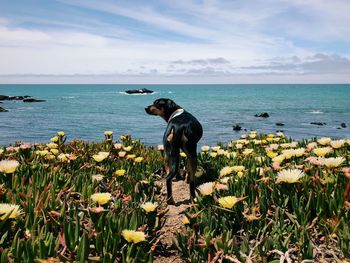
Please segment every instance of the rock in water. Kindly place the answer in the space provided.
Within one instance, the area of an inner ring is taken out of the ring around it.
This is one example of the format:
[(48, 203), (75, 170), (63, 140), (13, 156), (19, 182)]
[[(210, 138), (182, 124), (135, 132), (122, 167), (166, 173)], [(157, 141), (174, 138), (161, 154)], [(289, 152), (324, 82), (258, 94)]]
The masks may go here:
[(253, 115), (256, 117), (268, 118), (269, 116), (270, 115), (266, 112), (262, 113)]
[(22, 102), (44, 102), (47, 100), (38, 99), (30, 98), (26, 98), (22, 100), (24, 101)]
[(344, 128), (348, 127), (347, 126), (346, 123), (341, 123), (341, 127)]
[(0, 107), (0, 112), (7, 112), (9, 111), (5, 109), (1, 107)]
[(243, 129), (242, 128), (241, 126), (237, 124), (238, 125), (233, 126), (233, 130), (235, 131), (239, 131)]
[(278, 122), (277, 124), (276, 122), (276, 126), (284, 126), (286, 124), (282, 123)]
[(327, 124), (324, 122), (310, 122), (310, 124), (314, 125), (323, 126)]
[(124, 91), (129, 94), (148, 94), (153, 93), (153, 91), (145, 88), (141, 89), (130, 90)]

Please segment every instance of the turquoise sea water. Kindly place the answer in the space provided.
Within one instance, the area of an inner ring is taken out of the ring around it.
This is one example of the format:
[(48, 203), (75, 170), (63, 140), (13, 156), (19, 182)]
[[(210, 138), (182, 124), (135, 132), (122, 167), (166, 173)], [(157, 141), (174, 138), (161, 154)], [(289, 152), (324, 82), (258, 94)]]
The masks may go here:
[[(243, 132), (234, 132), (232, 128), (233, 124), (240, 124), (243, 128), (267, 133), (282, 129), (286, 135), (298, 139), (316, 136), (325, 136), (350, 138), (350, 85), (0, 85), (0, 95), (29, 95), (47, 101), (42, 103), (24, 103), (20, 101), (4, 101), (0, 106), (9, 110), (0, 114), (0, 145), (8, 145), (16, 141), (33, 142), (46, 142), (58, 131), (65, 131), (70, 141), (74, 138), (95, 141), (104, 139), (104, 130), (113, 130), (116, 137), (122, 134), (130, 134), (147, 144), (160, 144), (166, 124), (161, 118), (147, 115), (143, 109), (154, 100), (161, 97), (170, 98), (197, 117), (204, 127), (204, 134), (200, 144), (213, 144), (219, 141), (227, 142), (231, 139), (239, 137)], [(128, 95), (123, 92), (128, 89), (145, 88), (153, 89), (155, 93), (147, 95)], [(269, 118), (258, 118), (253, 115), (266, 111), (270, 114)], [(325, 122), (326, 126), (315, 126), (309, 122)], [(338, 129), (342, 122), (346, 123), (347, 128)], [(286, 125), (282, 127), (276, 126), (277, 121)]]

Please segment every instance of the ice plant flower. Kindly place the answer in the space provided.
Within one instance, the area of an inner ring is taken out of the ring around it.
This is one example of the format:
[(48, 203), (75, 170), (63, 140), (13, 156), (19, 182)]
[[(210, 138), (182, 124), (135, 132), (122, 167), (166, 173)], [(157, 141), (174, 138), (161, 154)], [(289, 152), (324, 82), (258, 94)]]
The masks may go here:
[(183, 216), (182, 219), (182, 223), (183, 225), (187, 225), (191, 223), (190, 222), (187, 216)]
[(285, 159), (285, 155), (281, 154), (282, 155), (279, 155), (273, 158), (272, 159), (273, 162), (277, 162), (280, 163), (284, 161)]
[(220, 148), (220, 146), (214, 146), (210, 148), (212, 149), (211, 150), (215, 152), (219, 150)]
[(133, 159), (137, 156), (134, 154), (128, 154), (126, 157), (126, 159)]
[(19, 205), (8, 204), (4, 203), (0, 203), (0, 221), (2, 221), (6, 219), (4, 218), (17, 219), (22, 214), (22, 210), (21, 210)]
[(330, 143), (331, 147), (335, 149), (337, 149), (343, 147), (344, 143), (345, 145), (345, 140), (332, 140)]
[(92, 195), (91, 194), (91, 199), (93, 202), (98, 204), (101, 205), (107, 204), (112, 198), (112, 195), (109, 193), (96, 193)]
[(120, 143), (115, 143), (114, 146), (115, 149), (118, 150), (122, 149), (123, 145)]
[(201, 149), (202, 152), (208, 152), (210, 148), (209, 146), (202, 146)]
[(101, 162), (108, 157), (109, 153), (110, 152), (100, 152), (97, 154), (92, 156), (95, 161), (97, 162)]
[(67, 154), (62, 153), (57, 156), (57, 157), (60, 162), (67, 162), (68, 161), (68, 157)]
[(318, 142), (319, 144), (324, 146), (330, 144), (331, 142), (331, 138), (327, 137), (323, 137), (319, 139)]
[(337, 157), (335, 158), (331, 157), (333, 158), (325, 158), (323, 162), (323, 166), (324, 165), (329, 168), (333, 168), (338, 167), (345, 161), (345, 158), (343, 157)]
[(272, 159), (273, 158), (277, 156), (278, 154), (278, 153), (268, 150), (267, 151), (267, 156)]
[(146, 211), (146, 213), (154, 212), (158, 206), (158, 204), (157, 203), (147, 202), (141, 205), (139, 206)]
[(51, 143), (45, 145), (50, 149), (54, 149), (58, 148), (58, 145), (55, 143), (51, 142)]
[(232, 172), (233, 174), (233, 168), (229, 166), (226, 166), (222, 168), (220, 172), (220, 177), (222, 177), (230, 175)]
[(124, 176), (126, 172), (126, 170), (124, 169), (119, 169), (115, 171), (115, 175), (118, 176)]
[(234, 166), (232, 167), (233, 171), (237, 172), (236, 173), (244, 171), (245, 167), (241, 165), (239, 166)]
[(305, 159), (305, 161), (311, 163), (311, 164), (319, 166), (324, 164), (324, 159), (326, 158), (322, 157), (307, 157), (309, 158)]
[(113, 135), (113, 131), (105, 131), (104, 134), (105, 136), (109, 136)]
[(61, 137), (62, 137), (66, 134), (62, 131), (58, 131), (60, 132), (57, 132), (57, 135)]
[(50, 152), (55, 155), (57, 155), (59, 152), (59, 150), (57, 149), (51, 149)]
[(19, 165), (19, 162), (15, 160), (4, 160), (0, 161), (0, 172), (4, 172), (2, 173), (9, 174), (14, 173)]
[(286, 169), (279, 172), (277, 178), (276, 183), (289, 183), (289, 184), (298, 182), (300, 178), (301, 178), (305, 175), (303, 171), (299, 169)]
[(126, 156), (126, 152), (124, 151), (120, 151), (118, 154), (119, 157), (122, 158)]
[(222, 197), (218, 199), (218, 201), (221, 207), (229, 209), (233, 208), (237, 203), (245, 199), (245, 197), (241, 198), (240, 198), (233, 196), (225, 196), (227, 197)]
[(316, 148), (317, 148), (317, 143), (316, 142), (312, 142), (307, 144), (307, 149), (309, 152)]
[(57, 136), (52, 137), (50, 140), (52, 141), (50, 142), (56, 143), (60, 140), (59, 139)]
[(1, 147), (0, 150), (0, 156), (4, 151)]
[(127, 242), (136, 244), (140, 242), (145, 241), (146, 237), (145, 233), (141, 231), (128, 230), (124, 229), (122, 232), (122, 235)]
[(36, 153), (35, 154), (39, 155), (40, 156), (44, 156), (48, 154), (49, 152), (46, 150), (41, 150), (43, 151), (38, 150), (34, 152)]
[(134, 147), (130, 146), (126, 146), (128, 147), (123, 147), (124, 151), (128, 152), (132, 150), (131, 149)]
[(145, 159), (142, 157), (138, 157), (134, 159), (135, 163), (140, 163)]
[(246, 149), (243, 151), (243, 155), (247, 155), (246, 156), (251, 154), (253, 151), (253, 149)]
[(92, 175), (92, 177), (93, 181), (97, 181), (98, 182), (102, 180), (103, 180), (104, 176), (105, 175), (98, 174), (94, 174), (96, 175)]
[(201, 195), (205, 196), (207, 195), (211, 195), (214, 191), (215, 187), (215, 183), (213, 182), (207, 182), (209, 183), (200, 184), (202, 185), (198, 186), (198, 189)]
[(228, 190), (228, 186), (226, 184), (218, 183), (216, 185), (215, 183), (215, 188), (217, 191), (224, 190)]
[(331, 152), (332, 152), (332, 148), (330, 147), (320, 147), (322, 148), (317, 148), (313, 149), (313, 154), (314, 152), (317, 156), (322, 157), (323, 157)]
[(211, 154), (210, 152), (210, 157), (214, 158), (218, 155), (217, 154), (216, 152), (212, 152)]

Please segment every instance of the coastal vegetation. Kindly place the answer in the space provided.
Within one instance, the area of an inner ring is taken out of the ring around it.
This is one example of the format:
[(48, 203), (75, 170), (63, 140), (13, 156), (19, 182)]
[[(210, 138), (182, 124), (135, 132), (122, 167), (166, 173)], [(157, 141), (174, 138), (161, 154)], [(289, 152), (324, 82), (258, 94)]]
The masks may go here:
[[(350, 140), (325, 138), (294, 141), (281, 133), (264, 135), (250, 132), (238, 140), (212, 146), (203, 146), (198, 154), (199, 168), (196, 174), (198, 187), (197, 199), (183, 211), (181, 229), (174, 237), (173, 246), (184, 261), (193, 262), (306, 262), (313, 259), (326, 262), (347, 261), (350, 257), (350, 204), (349, 200), (350, 182)], [(168, 209), (161, 191), (163, 170), (162, 147), (147, 146), (127, 135), (115, 140), (111, 131), (106, 131), (101, 142), (68, 141), (65, 132), (59, 132), (44, 144), (26, 144), (18, 143), (0, 149), (0, 262), (150, 262), (164, 252), (161, 240)], [(182, 152), (181, 166), (185, 167), (186, 155)]]

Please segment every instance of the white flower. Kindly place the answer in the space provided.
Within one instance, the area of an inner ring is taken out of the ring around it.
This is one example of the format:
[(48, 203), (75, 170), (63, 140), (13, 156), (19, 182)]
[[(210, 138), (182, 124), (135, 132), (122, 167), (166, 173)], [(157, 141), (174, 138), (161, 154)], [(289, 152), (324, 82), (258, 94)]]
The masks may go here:
[(324, 138), (320, 138), (318, 141), (318, 143), (324, 146), (330, 144), (331, 140), (331, 138), (327, 137), (323, 137)]
[(152, 212), (155, 211), (158, 206), (158, 204), (157, 203), (147, 202), (141, 205), (139, 206), (146, 211), (146, 213)]
[(19, 162), (15, 160), (3, 160), (1, 161), (0, 162), (0, 172), (2, 172), (6, 174), (14, 173), (19, 165)]
[(323, 163), (326, 167), (331, 168), (339, 167), (345, 160), (345, 158), (343, 157), (339, 157), (333, 158), (334, 157), (330, 158), (325, 158), (323, 162)]
[(213, 182), (207, 182), (209, 183), (205, 183), (199, 186), (198, 185), (198, 190), (199, 190), (201, 195), (205, 196), (207, 195), (211, 195), (214, 191), (215, 187), (215, 183)]
[(335, 149), (337, 149), (343, 147), (344, 143), (345, 145), (345, 140), (334, 140), (333, 142), (333, 139), (330, 143), (331, 146)]
[(300, 178), (301, 178), (305, 175), (303, 171), (299, 169), (288, 169), (278, 172), (276, 183), (294, 183), (298, 182)]
[(229, 166), (226, 166), (222, 168), (220, 172), (220, 177), (223, 177), (231, 174), (232, 172), (233, 174), (233, 168)]

